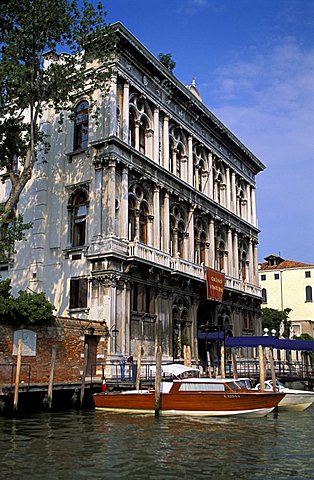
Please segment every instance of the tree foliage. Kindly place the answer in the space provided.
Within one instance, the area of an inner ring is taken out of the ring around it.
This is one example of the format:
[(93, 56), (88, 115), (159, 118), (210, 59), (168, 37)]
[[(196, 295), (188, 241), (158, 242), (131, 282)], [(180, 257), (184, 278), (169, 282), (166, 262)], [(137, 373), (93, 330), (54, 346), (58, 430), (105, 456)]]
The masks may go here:
[(54, 324), (55, 318), (53, 314), (55, 308), (46, 298), (44, 293), (33, 293), (24, 291), (20, 291), (16, 298), (12, 296), (11, 291), (10, 280), (0, 281), (0, 323), (10, 325), (14, 327), (21, 326), (29, 326), (33, 325), (35, 326), (50, 325)]
[(159, 53), (158, 58), (161, 63), (172, 73), (176, 65), (176, 63), (172, 58), (172, 54), (170, 53), (165, 54), (161, 53)]
[(275, 329), (277, 336), (282, 336), (285, 338), (290, 338), (290, 333), (291, 322), (289, 319), (289, 314), (291, 311), (291, 309), (287, 308), (283, 310), (283, 311), (271, 308), (262, 308), (262, 329), (267, 328), (270, 330)]
[[(8, 175), (11, 186), (10, 193), (0, 215), (0, 235), (2, 251), (12, 248), (12, 238), (22, 239), (21, 233), (28, 225), (23, 224), (23, 218), (16, 215), (17, 207), (22, 192), (31, 177), (34, 164), (40, 152), (47, 153), (49, 146), (49, 139), (40, 126), (41, 119), (46, 109), (51, 107), (59, 117), (59, 124), (63, 121), (63, 111), (73, 111), (73, 99), (84, 93), (92, 92), (96, 89), (103, 89), (110, 73), (108, 69), (98, 69), (96, 59), (103, 63), (111, 59), (115, 50), (115, 37), (110, 27), (105, 21), (106, 14), (100, 4), (95, 7), (87, 0), (80, 2), (76, 0), (9, 0), (0, 4), (0, 169)], [(91, 102), (92, 113), (97, 115), (96, 107)]]

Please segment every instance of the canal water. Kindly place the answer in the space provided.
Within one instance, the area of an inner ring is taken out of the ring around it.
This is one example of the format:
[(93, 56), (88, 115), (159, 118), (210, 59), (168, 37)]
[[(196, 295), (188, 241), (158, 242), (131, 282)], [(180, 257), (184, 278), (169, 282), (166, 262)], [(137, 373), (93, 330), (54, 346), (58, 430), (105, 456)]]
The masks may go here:
[(109, 479), (231, 479), (314, 479), (314, 410), (313, 406), (305, 412), (272, 414), (265, 418), (213, 418), (162, 417), (158, 419), (148, 415), (108, 413), (92, 410), (34, 414), (15, 418), (0, 417), (0, 480), (30, 479), (34, 480)]

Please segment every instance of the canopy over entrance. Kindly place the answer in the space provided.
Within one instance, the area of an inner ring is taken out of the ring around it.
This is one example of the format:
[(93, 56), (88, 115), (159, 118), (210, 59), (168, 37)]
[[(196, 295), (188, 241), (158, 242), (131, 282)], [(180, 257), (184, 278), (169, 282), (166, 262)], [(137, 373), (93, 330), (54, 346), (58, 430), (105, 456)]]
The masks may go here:
[(226, 336), (224, 332), (201, 332), (199, 331), (197, 336), (198, 340), (203, 340), (209, 342), (217, 340), (224, 341), (226, 347), (234, 348), (239, 347), (257, 347), (261, 345), (265, 347), (270, 347), (282, 350), (293, 350), (314, 352), (314, 341), (310, 340), (297, 340), (281, 339), (271, 336), (240, 336), (236, 337), (232, 336)]
[(299, 340), (279, 339), (275, 337), (269, 336), (241, 336), (237, 337), (225, 337), (225, 347), (257, 347), (261, 345), (265, 347), (270, 347), (283, 350), (294, 350), (314, 352), (314, 341), (308, 340)]

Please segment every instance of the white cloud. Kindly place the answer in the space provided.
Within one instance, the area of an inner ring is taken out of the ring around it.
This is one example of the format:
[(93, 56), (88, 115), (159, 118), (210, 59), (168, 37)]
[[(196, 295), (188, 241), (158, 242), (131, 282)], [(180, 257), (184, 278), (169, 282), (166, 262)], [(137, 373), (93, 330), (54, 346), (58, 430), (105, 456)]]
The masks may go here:
[[(286, 257), (296, 260), (314, 262), (314, 244), (312, 240), (314, 227), (313, 217), (314, 191), (312, 187), (314, 174), (314, 48), (301, 48), (294, 38), (287, 37), (274, 44), (254, 55), (250, 48), (250, 60), (237, 60), (215, 71), (215, 88), (209, 94), (213, 111), (239, 138), (246, 145), (266, 164), (267, 169), (257, 177), (259, 222), (262, 229), (260, 249), (262, 256), (272, 251), (286, 251)], [(201, 88), (201, 92), (206, 104), (206, 93)]]

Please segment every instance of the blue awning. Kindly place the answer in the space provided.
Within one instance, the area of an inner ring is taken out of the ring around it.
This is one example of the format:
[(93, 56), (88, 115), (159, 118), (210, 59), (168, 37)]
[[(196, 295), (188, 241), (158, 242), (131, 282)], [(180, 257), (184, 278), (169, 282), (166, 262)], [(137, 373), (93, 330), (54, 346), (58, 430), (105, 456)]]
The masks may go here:
[(225, 336), (223, 331), (219, 332), (203, 332), (199, 331), (197, 334), (198, 341), (199, 340), (212, 341), (220, 339), (220, 340), (224, 340)]
[(272, 347), (277, 349), (290, 350), (294, 350), (314, 352), (314, 341), (308, 340), (299, 340), (279, 339), (275, 337), (269, 336), (241, 336), (237, 337), (225, 337), (225, 346), (233, 348), (240, 347), (258, 347), (260, 344), (264, 347)]

